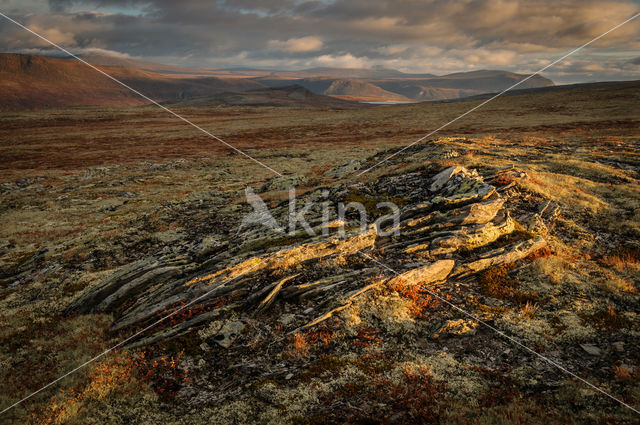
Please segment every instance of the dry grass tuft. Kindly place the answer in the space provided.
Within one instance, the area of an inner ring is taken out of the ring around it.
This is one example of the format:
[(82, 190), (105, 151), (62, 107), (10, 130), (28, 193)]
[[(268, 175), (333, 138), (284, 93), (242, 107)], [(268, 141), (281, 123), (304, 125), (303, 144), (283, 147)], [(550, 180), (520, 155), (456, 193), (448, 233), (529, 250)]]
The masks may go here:
[(309, 352), (310, 348), (309, 344), (305, 337), (302, 333), (296, 333), (293, 338), (291, 356), (297, 358), (301, 358), (306, 357)]
[(603, 258), (601, 262), (619, 272), (632, 271), (637, 271), (640, 267), (640, 249), (623, 249), (616, 252)]
[(537, 303), (532, 303), (528, 300), (521, 311), (521, 316), (524, 318), (533, 319), (535, 316), (536, 311), (538, 310), (539, 306)]
[(631, 371), (624, 365), (619, 365), (621, 366), (614, 366), (613, 369), (616, 378), (622, 381), (632, 381), (633, 379)]

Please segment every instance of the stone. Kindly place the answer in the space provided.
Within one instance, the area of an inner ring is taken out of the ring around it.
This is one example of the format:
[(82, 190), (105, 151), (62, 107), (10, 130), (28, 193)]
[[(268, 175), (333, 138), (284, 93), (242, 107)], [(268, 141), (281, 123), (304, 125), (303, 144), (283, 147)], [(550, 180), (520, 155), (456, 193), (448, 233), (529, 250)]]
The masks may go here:
[(432, 178), (432, 183), (428, 189), (432, 192), (436, 192), (443, 188), (449, 181), (453, 176), (461, 172), (467, 170), (461, 166), (453, 166), (444, 170)]
[(413, 269), (403, 273), (391, 279), (388, 283), (388, 285), (392, 286), (400, 284), (411, 285), (422, 283), (423, 284), (428, 284), (445, 280), (449, 275), (455, 264), (455, 260), (439, 260), (431, 264)]
[(332, 169), (327, 172), (327, 174), (333, 177), (337, 178), (341, 178), (347, 175), (351, 174), (360, 169), (362, 165), (361, 161), (357, 160), (352, 160), (348, 162)]
[(291, 313), (286, 313), (288, 314), (284, 314), (278, 318), (278, 322), (279, 322), (284, 326), (286, 326), (295, 321), (296, 315)]
[(536, 213), (525, 215), (518, 218), (518, 222), (528, 231), (535, 233), (541, 234), (548, 233), (548, 230), (541, 216)]
[(612, 344), (612, 345), (617, 352), (624, 352), (624, 342), (620, 341), (618, 341), (613, 343)]
[(600, 356), (601, 354), (601, 349), (596, 346), (592, 344), (580, 344), (581, 348), (586, 352), (591, 355), (596, 356)]
[(111, 308), (120, 304), (122, 300), (126, 300), (130, 295), (141, 290), (150, 285), (164, 281), (178, 275), (180, 271), (178, 267), (159, 267), (149, 271), (143, 275), (120, 286), (117, 291), (105, 298), (96, 308), (97, 311), (107, 311)]
[(434, 205), (441, 208), (450, 208), (475, 202), (479, 202), (488, 199), (497, 192), (495, 187), (487, 184), (477, 178), (465, 177), (459, 182), (451, 182), (441, 191), (442, 195), (436, 196), (432, 199)]
[(496, 240), (503, 235), (511, 233), (515, 228), (515, 223), (510, 217), (507, 211), (503, 211), (501, 216), (496, 217), (495, 221), (481, 225), (472, 226), (453, 231), (442, 237), (435, 238), (430, 245), (430, 251), (432, 255), (439, 255), (454, 252), (463, 249), (471, 249), (488, 244)]
[(438, 339), (444, 336), (453, 336), (464, 337), (471, 336), (476, 334), (477, 330), (478, 323), (472, 320), (459, 319), (455, 320), (449, 320), (437, 331), (433, 335), (434, 339)]
[(135, 262), (127, 266), (116, 272), (109, 277), (90, 289), (82, 293), (82, 295), (71, 303), (65, 311), (65, 314), (76, 313), (87, 313), (93, 310), (96, 305), (100, 303), (106, 298), (118, 290), (122, 285), (139, 277), (160, 265), (155, 257), (149, 257), (149, 258)]
[(504, 204), (504, 199), (500, 198), (496, 198), (487, 201), (470, 204), (460, 208), (443, 212), (435, 211), (425, 216), (407, 221), (405, 227), (420, 229), (430, 225), (436, 225), (433, 227), (444, 228), (454, 226), (464, 226), (478, 224), (484, 224), (493, 220)]
[(238, 335), (244, 330), (245, 326), (244, 322), (238, 321), (231, 321), (226, 323), (225, 323), (217, 334), (207, 340), (208, 343), (215, 343), (224, 348), (229, 348)]
[[(98, 311), (114, 314), (112, 330), (117, 331), (136, 325), (141, 326), (197, 298), (195, 314), (131, 343), (150, 344), (184, 335), (187, 331), (215, 322), (219, 325), (202, 338), (203, 346), (229, 348), (245, 328), (245, 323), (261, 320), (269, 328), (292, 334), (328, 320), (337, 321), (350, 317), (348, 308), (357, 299), (379, 295), (375, 288), (398, 285), (432, 285), (476, 273), (492, 266), (517, 261), (547, 244), (543, 238), (524, 240), (493, 250), (492, 243), (515, 229), (505, 198), (474, 171), (456, 165), (429, 179), (427, 169), (393, 176), (384, 176), (374, 182), (358, 183), (357, 190), (376, 198), (397, 200), (402, 212), (397, 234), (378, 238), (373, 225), (365, 234), (356, 233), (357, 226), (347, 217), (344, 224), (348, 230), (344, 237), (320, 234), (310, 237), (270, 235), (257, 226), (241, 228), (234, 237), (201, 235), (181, 244), (166, 244), (168, 249), (147, 260), (135, 263), (83, 293), (67, 310), (72, 313)], [(329, 190), (319, 190), (300, 195), (301, 205), (310, 200), (317, 201), (342, 202), (348, 189), (344, 184)], [(427, 334), (466, 336), (476, 332), (474, 324), (452, 320), (441, 329), (431, 328)], [(264, 190), (281, 190), (304, 180), (292, 175), (269, 180)], [(354, 171), (361, 166), (358, 162), (351, 161), (332, 170), (338, 174)], [(284, 203), (271, 209), (274, 218), (284, 219), (290, 211)], [(166, 232), (155, 234), (157, 240), (170, 241), (179, 236), (184, 240), (186, 236)], [(309, 224), (321, 223), (320, 208), (309, 210)], [(384, 280), (384, 264), (392, 265), (400, 274)], [(546, 221), (546, 211), (538, 213)], [(452, 280), (449, 284), (459, 284), (461, 280)]]
[(546, 246), (547, 242), (541, 236), (533, 239), (523, 241), (512, 244), (506, 247), (490, 251), (484, 254), (482, 258), (472, 262), (460, 265), (453, 271), (452, 275), (457, 276), (465, 276), (479, 272), (493, 266), (511, 263), (521, 259), (534, 252)]

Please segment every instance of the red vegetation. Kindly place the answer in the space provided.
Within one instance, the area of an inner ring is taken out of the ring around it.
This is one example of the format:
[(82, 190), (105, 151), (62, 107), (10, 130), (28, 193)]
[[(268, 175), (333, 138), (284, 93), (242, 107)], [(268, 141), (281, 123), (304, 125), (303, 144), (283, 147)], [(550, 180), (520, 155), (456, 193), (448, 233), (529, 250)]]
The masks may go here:
[(382, 331), (368, 327), (363, 327), (358, 330), (358, 335), (355, 341), (355, 346), (358, 348), (366, 348), (373, 344), (381, 343), (383, 341), (377, 336), (381, 335)]
[(308, 330), (304, 332), (304, 338), (307, 343), (311, 344), (315, 344), (321, 341), (325, 346), (328, 345), (330, 340), (333, 335), (333, 331), (326, 326), (322, 326), (315, 329)]
[(485, 376), (491, 384), (489, 387), (479, 400), (479, 407), (486, 408), (508, 404), (520, 395), (511, 378), (498, 370), (493, 370), (478, 366), (473, 366), (471, 369)]
[(508, 273), (517, 266), (513, 264), (501, 265), (492, 267), (481, 272), (478, 276), (478, 280), (482, 288), (484, 294), (495, 298), (510, 301), (520, 305), (533, 304), (539, 300), (538, 294), (531, 292), (523, 292), (518, 290), (519, 283), (509, 277)]
[(553, 254), (549, 248), (548, 247), (544, 247), (530, 254), (524, 258), (525, 263), (526, 262), (530, 262), (535, 260), (536, 259), (541, 258), (545, 258), (550, 256)]
[(500, 174), (494, 179), (490, 182), (495, 186), (506, 186), (514, 182), (515, 178), (512, 176), (504, 174)]
[(361, 382), (352, 382), (325, 396), (322, 400), (323, 404), (328, 408), (322, 417), (311, 418), (319, 423), (336, 424), (408, 424), (437, 423), (444, 413), (444, 407), (443, 396), (446, 384), (434, 380), (427, 367), (415, 370), (406, 368), (399, 379), (394, 380), (378, 372), (374, 372)]
[(152, 359), (144, 352), (136, 354), (125, 352), (121, 353), (115, 352), (111, 358), (95, 363), (91, 366), (88, 374), (75, 386), (70, 389), (61, 389), (60, 393), (68, 396), (61, 401), (56, 401), (53, 397), (49, 406), (44, 409), (31, 412), (31, 422), (42, 424), (50, 424), (64, 421), (64, 416), (68, 414), (77, 415), (82, 409), (81, 402), (86, 399), (101, 399), (110, 395), (122, 396), (141, 391), (150, 386), (165, 399), (173, 399), (181, 386), (188, 382), (188, 370), (179, 368), (182, 352), (175, 357), (161, 357), (157, 359)]
[[(412, 285), (400, 282), (391, 288), (404, 298), (409, 299), (411, 302), (409, 306), (409, 311), (412, 317), (423, 319), (427, 317), (429, 313), (436, 311), (442, 304), (440, 300), (427, 292), (418, 285)], [(448, 299), (449, 295), (445, 298)]]

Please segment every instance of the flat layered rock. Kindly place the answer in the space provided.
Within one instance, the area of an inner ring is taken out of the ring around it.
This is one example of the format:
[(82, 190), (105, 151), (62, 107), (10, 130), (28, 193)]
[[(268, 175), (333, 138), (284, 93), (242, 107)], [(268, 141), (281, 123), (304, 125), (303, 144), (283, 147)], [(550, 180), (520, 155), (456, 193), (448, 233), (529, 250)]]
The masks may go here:
[(464, 264), (459, 265), (453, 272), (452, 275), (457, 277), (466, 276), (489, 268), (495, 266), (512, 263), (522, 259), (535, 252), (547, 246), (547, 242), (541, 236), (536, 238), (515, 243), (511, 245), (485, 253), (483, 258)]
[(398, 284), (405, 284), (413, 285), (422, 284), (427, 285), (436, 282), (445, 281), (453, 269), (455, 262), (454, 260), (440, 260), (431, 264), (413, 269), (403, 273), (389, 280), (388, 284), (391, 286)]
[[(394, 288), (398, 285), (430, 285), (473, 274), (492, 266), (518, 261), (547, 244), (542, 238), (524, 240), (496, 249), (492, 245), (515, 230), (516, 225), (505, 199), (474, 170), (455, 165), (431, 177), (418, 172), (388, 177), (372, 186), (361, 184), (353, 187), (362, 193), (372, 193), (376, 187), (389, 191), (382, 199), (418, 199), (402, 208), (401, 219), (393, 236), (378, 237), (373, 226), (361, 235), (355, 226), (346, 237), (316, 235), (298, 243), (298, 235), (287, 244), (287, 236), (263, 237), (253, 250), (248, 250), (240, 244), (235, 252), (229, 242), (230, 253), (225, 257), (204, 258), (201, 249), (192, 260), (181, 258), (149, 259), (132, 264), (85, 292), (68, 307), (68, 313), (110, 312), (115, 314), (114, 329), (142, 328), (178, 307), (197, 301), (183, 320), (159, 331), (147, 335), (136, 343), (151, 343), (200, 328), (213, 320), (228, 323), (211, 340), (212, 344), (224, 348), (230, 347), (236, 335), (252, 320), (273, 320), (290, 332), (311, 327), (337, 316), (357, 299), (383, 286)], [(397, 276), (390, 276), (384, 264), (395, 265), (396, 270), (412, 263), (417, 265)], [(256, 229), (247, 229), (244, 235), (250, 238), (261, 235)], [(349, 192), (342, 187), (331, 192), (345, 197)], [(277, 250), (269, 249), (270, 245), (283, 246)], [(311, 217), (309, 222), (316, 222), (321, 217)]]

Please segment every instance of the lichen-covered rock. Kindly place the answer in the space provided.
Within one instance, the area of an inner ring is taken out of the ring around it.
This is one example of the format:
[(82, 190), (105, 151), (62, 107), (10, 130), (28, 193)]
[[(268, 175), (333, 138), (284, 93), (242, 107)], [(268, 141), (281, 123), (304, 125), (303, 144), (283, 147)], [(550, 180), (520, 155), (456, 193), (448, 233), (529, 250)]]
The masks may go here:
[(443, 281), (446, 279), (452, 270), (455, 264), (455, 260), (440, 260), (431, 264), (413, 269), (403, 273), (393, 278), (389, 281), (389, 285), (402, 284), (408, 284), (412, 285), (419, 284), (429, 284), (434, 282)]
[(332, 169), (327, 172), (328, 175), (337, 178), (341, 178), (354, 172), (360, 169), (362, 165), (361, 161), (357, 160), (352, 160), (348, 162)]
[(238, 335), (244, 330), (245, 326), (243, 322), (235, 320), (225, 323), (221, 328), (216, 335), (213, 336), (206, 340), (209, 344), (210, 341), (212, 343), (210, 345), (215, 343), (224, 348), (229, 348)]
[(468, 250), (483, 246), (495, 241), (502, 236), (511, 233), (515, 228), (515, 224), (509, 215), (508, 211), (504, 210), (493, 221), (488, 223), (466, 227), (447, 232), (433, 240), (429, 248), (431, 254), (436, 255), (450, 253), (462, 249)]
[(295, 187), (301, 184), (306, 183), (307, 179), (304, 175), (293, 175), (291, 176), (287, 175), (285, 176), (279, 176), (272, 179), (264, 185), (261, 189), (261, 191), (283, 190), (287, 190)]
[[(174, 320), (171, 326), (144, 336), (145, 344), (176, 337), (201, 327), (213, 320), (226, 324), (206, 342), (229, 348), (233, 340), (251, 320), (268, 321), (287, 332), (295, 332), (338, 317), (359, 299), (379, 289), (418, 285), (436, 285), (455, 277), (467, 276), (492, 266), (517, 261), (546, 245), (544, 239), (522, 240), (496, 249), (493, 244), (514, 231), (516, 224), (509, 211), (508, 201), (475, 171), (458, 166), (449, 168), (432, 177), (416, 172), (384, 177), (374, 183), (353, 185), (362, 199), (397, 200), (403, 202), (400, 219), (389, 236), (377, 236), (374, 226), (369, 226), (364, 234), (359, 233), (359, 226), (352, 225), (344, 237), (319, 232), (313, 237), (301, 232), (291, 235), (264, 235), (255, 229), (241, 229), (237, 245), (232, 241), (207, 240), (216, 247), (204, 251), (201, 244), (195, 244), (192, 257), (173, 257), (153, 258), (133, 264), (88, 290), (69, 306), (68, 312), (109, 312), (115, 315), (114, 330), (145, 326), (175, 308), (197, 302), (185, 310), (185, 319)], [(321, 199), (352, 200), (348, 187), (341, 185), (322, 193)], [(398, 275), (390, 275), (388, 266), (398, 270), (406, 269), (407, 264), (416, 264)], [(273, 179), (269, 189), (278, 189), (286, 179)], [(309, 221), (319, 222), (321, 211), (312, 210)], [(452, 325), (439, 334), (455, 332)], [(312, 192), (307, 195), (316, 200), (317, 192)]]
[(436, 192), (442, 189), (449, 182), (451, 178), (457, 174), (465, 171), (466, 169), (460, 166), (453, 166), (444, 170), (432, 178), (432, 183), (429, 188), (429, 191)]
[(511, 263), (521, 259), (545, 247), (548, 243), (541, 236), (530, 240), (521, 241), (505, 247), (490, 251), (484, 254), (482, 258), (468, 263), (459, 265), (453, 272), (452, 275), (457, 276), (464, 276), (478, 272), (494, 266)]
[(455, 320), (449, 320), (437, 331), (433, 334), (433, 338), (437, 339), (449, 336), (466, 337), (475, 335), (477, 330), (478, 322), (472, 320), (459, 319)]

